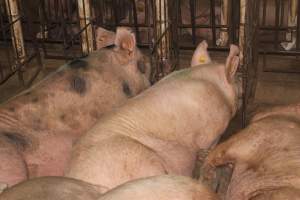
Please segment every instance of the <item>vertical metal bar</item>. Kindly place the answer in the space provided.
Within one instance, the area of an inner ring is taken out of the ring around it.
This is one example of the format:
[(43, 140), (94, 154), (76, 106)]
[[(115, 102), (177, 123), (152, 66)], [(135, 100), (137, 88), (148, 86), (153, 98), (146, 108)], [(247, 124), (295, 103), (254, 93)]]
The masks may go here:
[(275, 12), (275, 37), (274, 47), (277, 51), (278, 48), (279, 38), (279, 20), (280, 4), (280, 0), (276, 0), (275, 7), (276, 11)]
[(280, 20), (279, 24), (280, 28), (282, 25), (283, 27), (284, 17), (285, 12), (284, 14), (285, 5), (285, 1), (281, 1), (280, 4), (281, 2), (280, 9)]
[(242, 107), (242, 126), (245, 127), (246, 125), (246, 119), (247, 101), (246, 97), (247, 83), (247, 69), (245, 69), (244, 60), (244, 55), (245, 37), (245, 29), (246, 11), (246, 5), (247, 0), (241, 0), (240, 5), (240, 22), (239, 39), (239, 43), (240, 55), (239, 53), (240, 61), (240, 66), (242, 67), (243, 79), (242, 78), (243, 89), (242, 100), (243, 98)]
[(263, 0), (263, 19), (262, 26), (265, 26), (266, 24), (266, 12), (267, 4), (267, 0)]
[(212, 40), (214, 41), (212, 41), (215, 46), (216, 42), (216, 27), (215, 12), (215, 0), (210, 0), (210, 13), (211, 17), (210, 15), (211, 20), (210, 20), (212, 31)]
[[(296, 49), (299, 50), (300, 48), (300, 20), (296, 18), (298, 18), (299, 15), (300, 17), (300, 2), (299, 4), (298, 0), (297, 0), (293, 3), (295, 3), (294, 6), (298, 8), (294, 10), (293, 8), (292, 12), (294, 12), (298, 15), (294, 16), (294, 14), (291, 14), (292, 17), (290, 18), (295, 17), (295, 19), (297, 22), (296, 37)], [(293, 24), (295, 22), (291, 20)]]
[(164, 75), (166, 74), (164, 73), (169, 71), (164, 69), (169, 66), (170, 52), (170, 46), (171, 48), (170, 41), (170, 36), (171, 36), (170, 32), (170, 28), (171, 24), (169, 20), (169, 7), (168, 0), (155, 0), (155, 20), (156, 18), (155, 27), (155, 44), (154, 48), (156, 55), (156, 60), (158, 61), (157, 66), (157, 70), (156, 74), (157, 78), (158, 79)]
[(84, 54), (87, 54), (93, 51), (94, 48), (93, 43), (93, 35), (91, 23), (91, 13), (90, 4), (89, 0), (78, 0), (78, 10), (80, 22), (80, 27), (81, 29), (85, 28), (85, 29), (81, 34), (81, 40), (82, 50)]
[[(115, 27), (117, 27), (119, 23), (119, 19), (117, 3), (116, 0), (112, 0), (112, 4), (113, 6), (111, 11), (114, 11), (112, 12), (114, 15), (115, 23)], [(130, 17), (130, 12), (129, 15)]]
[(138, 21), (137, 12), (135, 0), (131, 0), (133, 8), (133, 14), (134, 26), (136, 31), (136, 35), (137, 43), (141, 42), (140, 41), (139, 29), (138, 25)]
[(226, 46), (226, 45), (228, 41), (228, 10), (229, 12), (228, 6), (229, 8), (228, 0), (221, 0), (221, 24), (222, 26), (220, 30), (220, 37), (217, 41), (216, 45), (219, 46)]
[(192, 40), (193, 44), (196, 44), (196, 36), (195, 31), (196, 33), (195, 22), (195, 3), (194, 1), (196, 0), (190, 0), (190, 11), (191, 17), (192, 33)]
[(16, 59), (19, 63), (23, 63), (25, 60), (26, 54), (24, 44), (23, 34), (22, 29), (19, 11), (17, 4), (17, 0), (5, 0), (6, 4), (7, 14), (8, 14), (10, 23), (12, 23), (11, 26), (11, 30), (12, 40), (14, 48), (14, 53), (16, 57)]
[(297, 24), (297, 29), (298, 29), (297, 12), (299, 15), (299, 11), (297, 11), (298, 7), (299, 7), (298, 4), (298, 0), (290, 0), (289, 8), (288, 19), (288, 27), (290, 28), (286, 35), (286, 40), (288, 41), (292, 41), (293, 33), (293, 29), (289, 27), (295, 27)]
[(60, 13), (62, 14), (57, 16), (60, 16), (60, 25), (62, 30), (63, 38), (63, 46), (64, 46), (63, 50), (64, 56), (67, 62), (67, 56), (68, 58), (67, 51), (66, 47), (68, 46), (67, 39), (66, 23), (65, 19), (66, 20), (63, 15), (64, 10), (63, 9), (63, 0), (59, 0), (58, 2), (58, 6), (59, 10), (58, 9), (58, 14)]

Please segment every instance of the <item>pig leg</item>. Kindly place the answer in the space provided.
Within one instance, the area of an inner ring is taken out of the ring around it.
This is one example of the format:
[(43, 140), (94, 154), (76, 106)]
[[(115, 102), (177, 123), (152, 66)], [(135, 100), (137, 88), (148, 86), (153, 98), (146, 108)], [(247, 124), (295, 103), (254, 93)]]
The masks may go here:
[(19, 153), (17, 148), (10, 139), (3, 135), (1, 135), (0, 138), (0, 173), (0, 182), (1, 190), (5, 189), (5, 187), (14, 185), (27, 179), (27, 169), (24, 161), (22, 157)]
[(25, 158), (29, 173), (30, 178), (34, 177), (43, 176), (62, 176), (66, 168), (67, 164), (70, 159), (72, 144), (73, 139), (65, 136), (63, 134), (53, 135), (46, 137), (40, 138), (36, 145), (29, 151), (23, 152), (23, 157)]

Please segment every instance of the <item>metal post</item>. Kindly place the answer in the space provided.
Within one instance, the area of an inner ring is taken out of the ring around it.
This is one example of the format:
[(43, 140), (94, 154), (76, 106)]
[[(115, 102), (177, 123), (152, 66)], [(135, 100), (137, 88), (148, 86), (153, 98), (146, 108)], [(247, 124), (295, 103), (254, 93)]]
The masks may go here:
[[(289, 5), (288, 23), (288, 27), (293, 27), (297, 26), (297, 12), (298, 4), (298, 0), (290, 0)], [(286, 35), (286, 37), (287, 41), (291, 41), (292, 39), (292, 32), (294, 31), (290, 30)]]
[(78, 0), (78, 10), (80, 22), (80, 29), (83, 30), (81, 34), (81, 40), (82, 50), (84, 54), (87, 54), (93, 51), (94, 50), (93, 39), (93, 35), (91, 21), (91, 16), (90, 1), (88, 0)]
[(19, 62), (14, 64), (22, 64), (25, 60), (26, 54), (24, 44), (23, 34), (22, 30), (21, 21), (21, 17), (19, 13), (18, 5), (17, 0), (5, 0), (6, 4), (7, 14), (8, 12), (9, 21), (11, 25), (11, 35), (14, 49), (14, 53), (16, 58), (16, 61)]
[(167, 0), (156, 0), (156, 15), (157, 31), (156, 29), (157, 36), (161, 37), (161, 41), (159, 45), (158, 52), (158, 54), (163, 60), (168, 58), (169, 34), (167, 33), (168, 23), (168, 15)]
[(172, 67), (170, 57), (171, 59), (171, 49), (170, 51), (171, 43), (170, 45), (171, 40), (170, 35), (171, 35), (170, 30), (171, 32), (170, 27), (171, 25), (169, 21), (169, 17), (168, 0), (155, 0), (155, 20), (156, 18), (155, 25), (155, 40), (154, 49), (156, 56), (155, 56), (157, 68), (156, 69), (155, 79), (158, 80), (168, 73), (169, 73)]
[(242, 99), (242, 127), (245, 127), (246, 125), (246, 119), (247, 101), (247, 96), (246, 92), (247, 88), (247, 69), (245, 69), (244, 55), (245, 37), (245, 31), (246, 11), (246, 1), (248, 0), (241, 0), (240, 3), (240, 19), (239, 38), (239, 43), (240, 55), (239, 53), (240, 61), (240, 65), (242, 69), (242, 86), (243, 90)]
[(248, 0), (241, 0), (240, 5), (240, 22), (239, 37), (239, 41), (240, 55), (239, 53), (240, 59), (240, 65), (243, 66), (244, 62), (243, 57), (244, 59), (244, 53), (245, 37), (245, 31), (246, 9), (246, 1)]
[(220, 38), (216, 41), (216, 45), (219, 46), (226, 46), (229, 38), (228, 29), (228, 18), (229, 4), (228, 0), (222, 0), (221, 3), (221, 24), (222, 26), (220, 30)]

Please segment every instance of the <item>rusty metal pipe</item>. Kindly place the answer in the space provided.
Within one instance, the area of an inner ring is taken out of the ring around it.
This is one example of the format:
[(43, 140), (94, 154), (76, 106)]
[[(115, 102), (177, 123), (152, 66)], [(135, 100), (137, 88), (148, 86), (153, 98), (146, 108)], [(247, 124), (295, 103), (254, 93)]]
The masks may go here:
[(78, 0), (78, 10), (80, 22), (80, 28), (82, 29), (86, 28), (85, 29), (81, 34), (81, 40), (82, 50), (84, 54), (87, 54), (93, 51), (94, 49), (93, 39), (93, 35), (91, 21), (91, 14), (90, 1), (88, 0)]

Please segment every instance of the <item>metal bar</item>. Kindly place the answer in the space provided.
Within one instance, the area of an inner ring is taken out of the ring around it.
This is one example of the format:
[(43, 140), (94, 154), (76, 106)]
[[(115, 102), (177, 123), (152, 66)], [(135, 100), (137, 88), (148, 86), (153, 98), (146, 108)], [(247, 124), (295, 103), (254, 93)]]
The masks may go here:
[(24, 44), (23, 34), (22, 29), (19, 11), (17, 4), (17, 0), (5, 0), (7, 12), (9, 19), (10, 22), (14, 22), (15, 23), (11, 24), (11, 30), (12, 40), (14, 48), (14, 53), (16, 57), (17, 62), (19, 63), (23, 63), (25, 59), (26, 55)]
[(240, 55), (239, 53), (240, 61), (240, 65), (242, 68), (242, 73), (243, 77), (242, 78), (243, 89), (242, 100), (243, 98), (242, 105), (242, 126), (245, 127), (246, 125), (246, 114), (248, 101), (247, 100), (247, 94), (246, 92), (248, 88), (247, 86), (248, 82), (247, 70), (244, 59), (245, 35), (245, 29), (246, 13), (246, 9), (247, 3), (246, 5), (247, 0), (241, 0), (240, 7), (240, 22), (239, 39), (239, 43)]
[(195, 31), (196, 33), (195, 23), (196, 25), (195, 20), (195, 3), (194, 1), (196, 0), (190, 0), (190, 9), (191, 19), (192, 35), (192, 40), (193, 44), (196, 44), (196, 34)]
[[(221, 28), (220, 31), (220, 36), (218, 40), (217, 41), (217, 46), (225, 46), (227, 44), (228, 40), (228, 17), (229, 5), (228, 0), (221, 0), (221, 25), (225, 26), (225, 28)], [(214, 21), (213, 23), (215, 23)]]
[(140, 41), (140, 37), (138, 23), (137, 11), (136, 6), (135, 0), (131, 0), (133, 8), (133, 17), (134, 25), (136, 32), (136, 37), (138, 44)]
[[(290, 0), (293, 2), (292, 7), (292, 8), (297, 7), (297, 9), (292, 9), (292, 13), (290, 13), (290, 17), (289, 22), (291, 25), (296, 22), (297, 27), (296, 32), (296, 50), (299, 50), (300, 48), (300, 21), (297, 16), (300, 16), (300, 3), (298, 3), (298, 0)], [(291, 38), (293, 37), (292, 35)]]
[(212, 42), (215, 46), (216, 42), (216, 27), (215, 12), (215, 0), (210, 0), (210, 23), (212, 30)]
[[(298, 27), (297, 16), (297, 12), (299, 15), (299, 9), (298, 0), (289, 0), (290, 2), (289, 6), (288, 21), (288, 27), (295, 27), (297, 25), (298, 28), (299, 26)], [(288, 41), (292, 41), (292, 30), (290, 30), (286, 35), (287, 42)]]
[(275, 15), (275, 37), (274, 48), (277, 49), (278, 49), (279, 41), (279, 29), (278, 31), (279, 25), (279, 19), (280, 15), (279, 17), (280, 9), (280, 0), (276, 0), (275, 3), (276, 1), (275, 8), (276, 8)]
[[(90, 4), (89, 0), (78, 0), (78, 9), (80, 24), (80, 28), (83, 29), (83, 28), (89, 24), (91, 24), (91, 13)], [(92, 26), (91, 25), (87, 27), (86, 27), (85, 32), (84, 30), (81, 34), (81, 40), (82, 50), (84, 54), (87, 54), (93, 51), (94, 50), (93, 41), (93, 37)]]

